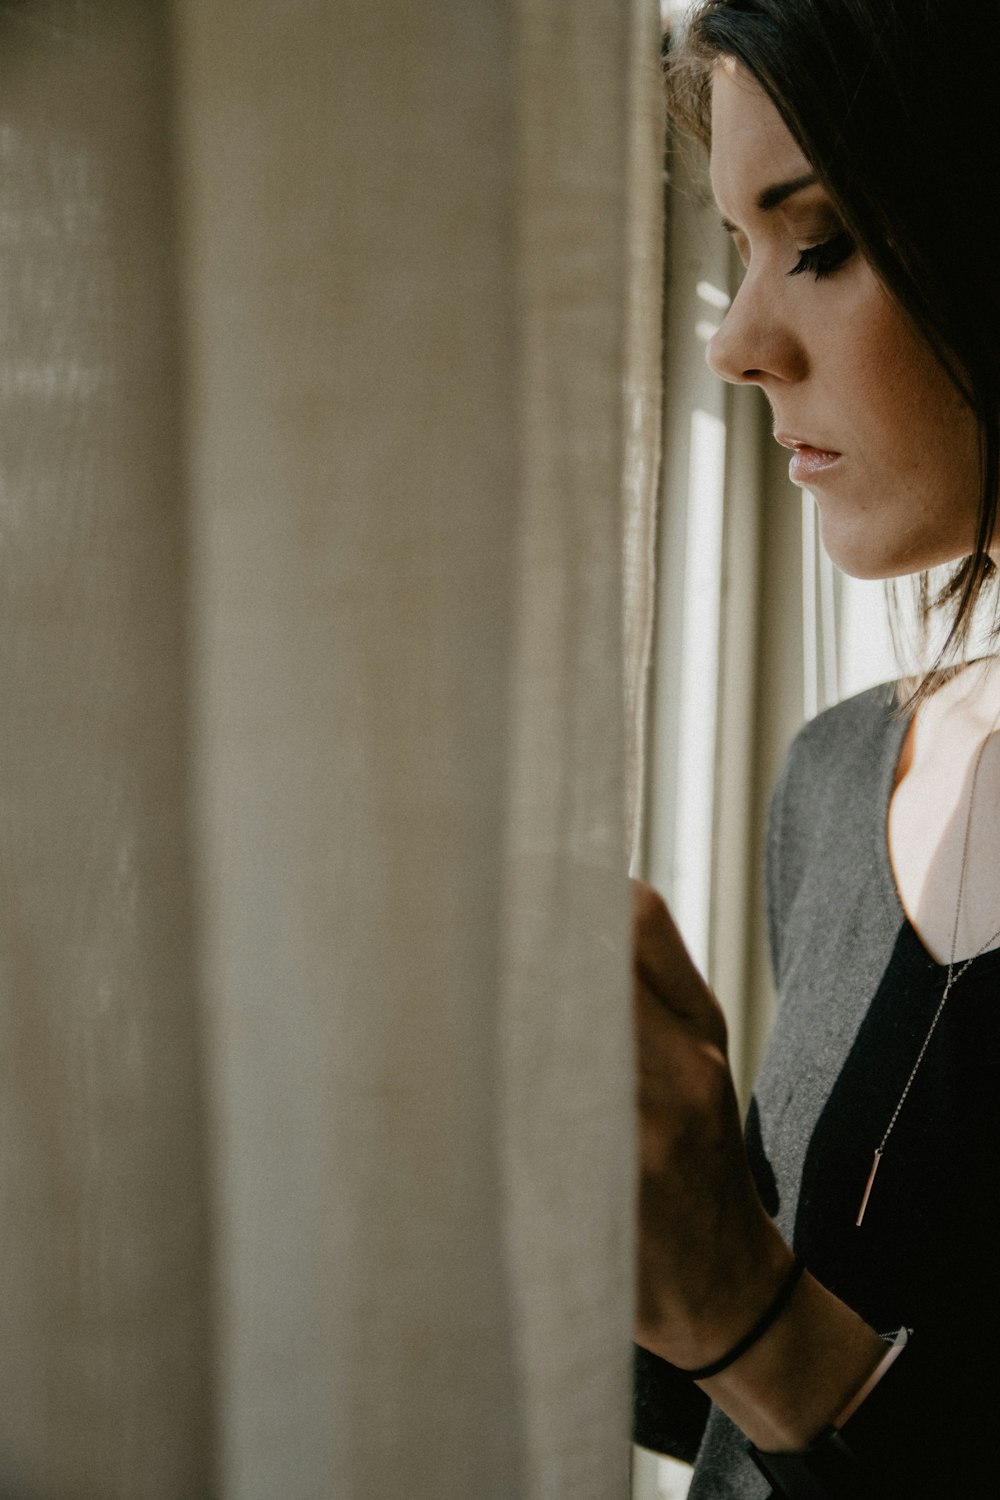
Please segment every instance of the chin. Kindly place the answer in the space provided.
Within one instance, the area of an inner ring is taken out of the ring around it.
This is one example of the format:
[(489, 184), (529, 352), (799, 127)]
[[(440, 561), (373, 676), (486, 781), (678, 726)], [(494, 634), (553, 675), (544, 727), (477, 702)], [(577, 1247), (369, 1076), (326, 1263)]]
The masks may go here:
[(910, 554), (905, 558), (895, 549), (874, 545), (871, 536), (845, 536), (839, 529), (826, 527), (821, 521), (820, 531), (823, 547), (836, 567), (843, 573), (858, 580), (885, 580), (920, 571), (920, 564), (912, 564), (909, 559)]
[(856, 528), (832, 525), (820, 507), (820, 533), (824, 547), (837, 569), (849, 576), (863, 581), (888, 580), (915, 574), (961, 560), (972, 549), (954, 540), (945, 541), (940, 538), (916, 538), (911, 534), (905, 537), (884, 532), (879, 535), (873, 534), (870, 517), (866, 526), (862, 521)]
[(915, 574), (924, 570), (924, 564), (898, 560), (881, 560), (870, 556), (862, 558), (852, 554), (846, 556), (828, 548), (827, 549), (832, 561), (839, 571), (850, 577), (862, 581), (886, 581)]

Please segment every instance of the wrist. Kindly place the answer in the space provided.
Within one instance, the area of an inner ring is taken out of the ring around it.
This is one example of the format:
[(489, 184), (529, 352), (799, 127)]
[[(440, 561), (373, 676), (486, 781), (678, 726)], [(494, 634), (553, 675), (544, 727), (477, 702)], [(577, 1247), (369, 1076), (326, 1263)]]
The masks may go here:
[(722, 1354), (701, 1367), (684, 1369), (681, 1373), (686, 1374), (692, 1381), (701, 1382), (713, 1378), (734, 1365), (758, 1343), (762, 1340), (787, 1307), (804, 1272), (804, 1264), (794, 1256), (775, 1293), (751, 1327), (732, 1345)]
[(785, 1312), (745, 1356), (716, 1377), (702, 1382), (702, 1387), (761, 1451), (803, 1450), (845, 1412), (886, 1354), (885, 1343), (863, 1320), (806, 1272)]
[(699, 1276), (685, 1277), (680, 1290), (639, 1327), (637, 1341), (682, 1372), (695, 1371), (724, 1357), (751, 1331), (776, 1298), (797, 1261), (771, 1219), (760, 1209), (756, 1222), (726, 1243), (722, 1232), (713, 1237), (711, 1260), (719, 1262), (712, 1267), (707, 1254), (698, 1257)]
[(816, 1496), (843, 1496), (855, 1500), (879, 1500), (886, 1492), (885, 1475), (877, 1464), (873, 1467), (863, 1454), (859, 1457), (854, 1445), (855, 1427), (840, 1431), (863, 1407), (906, 1346), (910, 1330), (901, 1328), (876, 1367), (840, 1415), (803, 1450), (763, 1451), (751, 1443), (748, 1448), (750, 1458), (773, 1487), (775, 1494), (790, 1500), (815, 1500)]

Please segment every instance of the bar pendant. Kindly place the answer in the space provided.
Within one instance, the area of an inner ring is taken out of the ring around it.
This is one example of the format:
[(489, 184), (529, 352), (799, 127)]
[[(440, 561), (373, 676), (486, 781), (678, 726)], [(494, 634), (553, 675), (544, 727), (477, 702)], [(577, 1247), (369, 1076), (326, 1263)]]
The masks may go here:
[(861, 1225), (867, 1208), (874, 1181), (879, 1167), (882, 1155), (881, 1149), (876, 1149), (856, 1222), (856, 1228)]

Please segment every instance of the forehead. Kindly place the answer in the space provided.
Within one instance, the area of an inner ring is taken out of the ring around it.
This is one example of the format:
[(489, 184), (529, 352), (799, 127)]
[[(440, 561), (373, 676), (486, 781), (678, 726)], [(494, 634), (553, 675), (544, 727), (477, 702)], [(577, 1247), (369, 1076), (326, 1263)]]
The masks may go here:
[(734, 218), (739, 217), (755, 199), (761, 189), (777, 181), (795, 178), (808, 172), (811, 166), (770, 99), (749, 73), (732, 58), (722, 57), (713, 68), (711, 177), (714, 194), (723, 212)]

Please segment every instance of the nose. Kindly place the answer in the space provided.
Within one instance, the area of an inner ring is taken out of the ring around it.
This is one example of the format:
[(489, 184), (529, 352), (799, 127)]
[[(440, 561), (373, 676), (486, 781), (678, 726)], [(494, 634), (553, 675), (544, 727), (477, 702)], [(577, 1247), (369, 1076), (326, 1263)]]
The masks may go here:
[(766, 387), (771, 382), (790, 382), (804, 378), (808, 364), (804, 345), (779, 302), (767, 294), (752, 269), (744, 279), (720, 326), (709, 342), (706, 357), (710, 368), (725, 381), (737, 384), (758, 384)]

